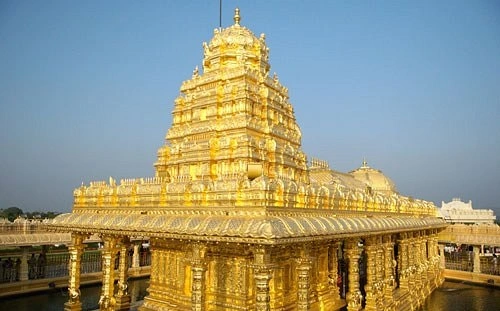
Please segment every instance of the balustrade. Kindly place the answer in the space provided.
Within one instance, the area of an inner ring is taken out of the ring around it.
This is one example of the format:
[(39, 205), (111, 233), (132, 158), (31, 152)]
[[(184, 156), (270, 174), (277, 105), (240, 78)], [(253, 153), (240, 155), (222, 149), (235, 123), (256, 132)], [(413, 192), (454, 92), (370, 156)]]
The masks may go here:
[[(67, 277), (69, 274), (68, 266), (70, 259), (70, 255), (67, 250), (59, 250), (52, 252), (41, 252), (38, 250), (29, 253), (23, 260), (23, 255), (21, 251), (13, 252), (8, 256), (0, 257), (0, 283), (13, 282), (40, 279), (48, 279), (62, 277)], [(101, 250), (85, 250), (81, 256), (80, 267), (81, 274), (98, 273), (102, 271), (102, 259)], [(149, 266), (151, 262), (151, 254), (148, 248), (141, 248), (138, 255), (139, 261), (139, 267)], [(127, 266), (131, 269), (134, 255), (132, 247), (128, 254)], [(115, 271), (119, 266), (119, 254), (114, 262)], [(25, 265), (27, 271), (23, 271), (23, 265)], [(26, 278), (23, 280), (23, 273), (26, 273)]]

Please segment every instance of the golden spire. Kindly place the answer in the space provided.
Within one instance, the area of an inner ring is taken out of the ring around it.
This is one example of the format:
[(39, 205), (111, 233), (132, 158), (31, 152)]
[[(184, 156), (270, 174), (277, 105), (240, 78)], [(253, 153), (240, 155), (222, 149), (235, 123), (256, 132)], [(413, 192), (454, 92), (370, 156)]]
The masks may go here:
[(241, 18), (239, 13), (240, 13), (239, 7), (235, 9), (235, 14), (233, 18), (235, 25), (240, 25), (240, 22)]

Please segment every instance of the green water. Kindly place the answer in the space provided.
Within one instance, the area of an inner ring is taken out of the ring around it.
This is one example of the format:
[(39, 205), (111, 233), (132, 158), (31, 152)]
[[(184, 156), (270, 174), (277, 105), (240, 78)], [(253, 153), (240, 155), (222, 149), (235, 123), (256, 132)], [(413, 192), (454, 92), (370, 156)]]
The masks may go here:
[(486, 287), (446, 281), (442, 286), (434, 291), (427, 299), (424, 303), (420, 311), (500, 311), (500, 289), (496, 289), (491, 287)]
[[(45, 292), (37, 294), (33, 294), (0, 299), (0, 310), (3, 311), (60, 311), (64, 309), (64, 303), (68, 301), (68, 296), (67, 291), (60, 289), (55, 289), (50, 292)], [(96, 310), (99, 309), (98, 303), (101, 289), (100, 285), (93, 285), (95, 286), (81, 287), (81, 293), (82, 311)], [(129, 292), (131, 296), (132, 304), (134, 304), (138, 301), (143, 299), (147, 294), (146, 290), (149, 283), (149, 278), (143, 278), (141, 279), (137, 279), (129, 280)]]

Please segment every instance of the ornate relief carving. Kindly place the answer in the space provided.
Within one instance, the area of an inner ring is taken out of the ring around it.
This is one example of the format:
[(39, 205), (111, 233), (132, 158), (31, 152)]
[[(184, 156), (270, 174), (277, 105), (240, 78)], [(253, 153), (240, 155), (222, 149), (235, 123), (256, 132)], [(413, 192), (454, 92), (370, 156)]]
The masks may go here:
[[(241, 24), (238, 11), (233, 26), (215, 31), (211, 42), (203, 44), (203, 67), (194, 71), (190, 79), (182, 83), (179, 96), (175, 99), (171, 126), (166, 134), (165, 144), (158, 149), (154, 177), (90, 182), (74, 190), (73, 213), (59, 216), (47, 225), (52, 231), (73, 232), (75, 240), (70, 252), (70, 305), (79, 305), (79, 271), (81, 251), (81, 234), (97, 233), (103, 235), (105, 246), (103, 253), (103, 290), (100, 301), (101, 310), (110, 310), (123, 302), (117, 298), (127, 296), (125, 262), (120, 260), (120, 274), (117, 297), (113, 296), (113, 266), (118, 248), (125, 254), (120, 236), (146, 236), (151, 239), (152, 271), (149, 294), (144, 303), (144, 310), (165, 310), (178, 309), (204, 310), (209, 305), (216, 309), (246, 310), (255, 307), (258, 311), (283, 308), (303, 310), (329, 308), (325, 297), (329, 295), (338, 303), (337, 294), (329, 294), (329, 289), (337, 293), (336, 246), (326, 251), (332, 240), (347, 239), (346, 252), (349, 263), (349, 291), (347, 295), (348, 310), (360, 310), (362, 298), (358, 279), (360, 250), (357, 244), (358, 239), (410, 231), (400, 234), (397, 266), (401, 289), (416, 288), (420, 290), (429, 282), (426, 272), (434, 266), (436, 279), (439, 275), (438, 256), (429, 250), (429, 261), (424, 250), (424, 229), (438, 231), (445, 227), (444, 221), (435, 218), (434, 204), (394, 194), (380, 193), (347, 179), (340, 173), (332, 171), (326, 163), (316, 160), (308, 168), (306, 155), (301, 148), (301, 132), (289, 100), (288, 89), (282, 85), (277, 75), (270, 76), (269, 52), (264, 36), (257, 37)], [(369, 283), (366, 288), (367, 308), (383, 309), (382, 292), (387, 297), (392, 295), (395, 274), (390, 239), (381, 246), (379, 237), (367, 245)], [(282, 262), (272, 261), (269, 254), (277, 249), (291, 245), (298, 249), (297, 261), (293, 262), (290, 250), (284, 251)], [(248, 256), (249, 248), (253, 253), (253, 264)], [(429, 239), (429, 245), (436, 247), (436, 240)]]

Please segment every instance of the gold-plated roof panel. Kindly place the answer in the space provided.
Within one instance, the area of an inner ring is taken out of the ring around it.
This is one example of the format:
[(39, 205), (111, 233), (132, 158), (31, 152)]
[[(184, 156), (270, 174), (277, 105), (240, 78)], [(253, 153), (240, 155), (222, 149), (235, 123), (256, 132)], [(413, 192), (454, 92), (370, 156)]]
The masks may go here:
[(128, 216), (116, 215), (95, 215), (91, 216), (83, 214), (64, 214), (57, 217), (50, 224), (52, 228), (62, 231), (70, 230), (74, 231), (101, 230), (113, 232), (132, 231), (137, 235), (149, 235), (160, 232), (168, 234), (184, 235), (193, 237), (200, 236), (209, 236), (216, 240), (221, 236), (240, 238), (281, 239), (343, 235), (363, 233), (373, 234), (388, 231), (404, 231), (419, 228), (442, 227), (446, 225), (442, 220), (432, 217), (421, 218), (409, 217), (388, 218), (384, 217), (330, 217), (311, 215), (289, 216), (285, 215), (279, 216), (266, 215), (251, 217), (232, 215), (195, 215), (186, 213), (182, 215), (136, 215), (133, 219)]

